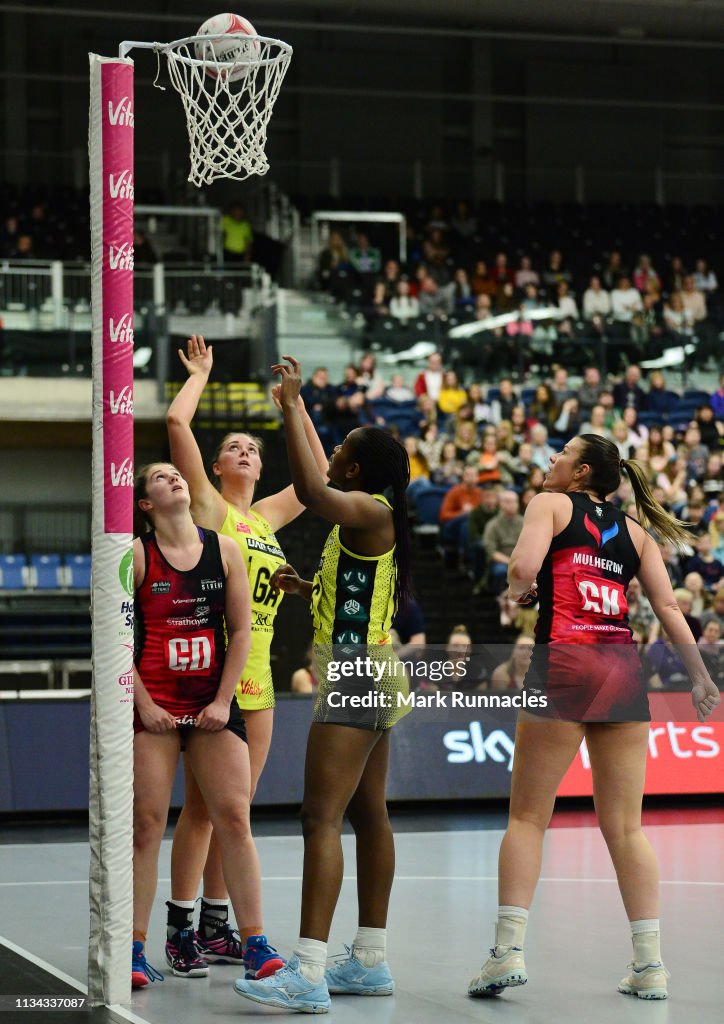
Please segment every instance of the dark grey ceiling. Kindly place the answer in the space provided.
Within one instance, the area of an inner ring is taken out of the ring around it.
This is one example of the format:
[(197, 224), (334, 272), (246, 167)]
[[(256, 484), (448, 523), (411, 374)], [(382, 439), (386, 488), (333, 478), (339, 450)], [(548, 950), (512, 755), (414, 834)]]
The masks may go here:
[(527, 32), (601, 36), (627, 39), (724, 41), (724, 0), (441, 0), (316, 0), (312, 3), (295, 0), (125, 0), (122, 4), (112, 0), (71, 0), (67, 3), (44, 3), (40, 0), (26, 0), (19, 3), (0, 2), (0, 11), (24, 12), (33, 17), (54, 16), (72, 19), (92, 13), (100, 20), (128, 21), (136, 11), (139, 24), (156, 20), (166, 22), (201, 22), (222, 8), (230, 8), (250, 18), (262, 34), (269, 33), (286, 23), (319, 22), (338, 25), (349, 30), (373, 23), (376, 27), (409, 25), (410, 30), (436, 26), (449, 29), (519, 33)]
[(289, 19), (304, 19), (311, 10), (326, 20), (349, 23), (368, 22), (374, 18), (380, 25), (409, 23), (411, 27), (436, 24), (454, 27), (501, 31), (540, 31), (577, 34), (636, 35), (640, 33), (652, 37), (675, 37), (680, 34), (688, 38), (724, 39), (724, 0), (443, 0), (356, 0), (320, 0), (310, 5), (301, 4), (296, 0), (274, 0), (268, 4), (251, 4), (259, 9), (259, 17), (273, 18), (276, 12)]

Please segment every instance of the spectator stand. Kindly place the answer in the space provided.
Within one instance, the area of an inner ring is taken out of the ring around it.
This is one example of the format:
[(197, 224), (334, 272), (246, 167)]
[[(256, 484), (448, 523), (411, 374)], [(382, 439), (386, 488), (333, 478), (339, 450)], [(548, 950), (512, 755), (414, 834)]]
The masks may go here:
[(23, 555), (0, 555), (0, 689), (4, 678), (23, 679), (26, 685), (69, 688), (72, 675), (90, 673), (90, 650), (91, 634), (90, 611), (90, 554), (62, 554), (56, 552), (31, 555), (29, 560)]

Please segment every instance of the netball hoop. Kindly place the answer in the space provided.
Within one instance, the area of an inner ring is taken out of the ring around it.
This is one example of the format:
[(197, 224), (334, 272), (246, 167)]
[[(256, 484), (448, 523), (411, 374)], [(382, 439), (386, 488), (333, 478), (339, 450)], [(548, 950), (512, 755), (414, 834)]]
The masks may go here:
[[(252, 175), (265, 175), (270, 167), (265, 152), (268, 124), (293, 52), (288, 44), (276, 39), (239, 33), (228, 33), (216, 35), (192, 36), (166, 44), (127, 41), (121, 44), (119, 55), (123, 58), (133, 47), (149, 48), (166, 59), (171, 84), (182, 98), (189, 137), (191, 166), (188, 181), (197, 186), (207, 185), (220, 178), (243, 180)], [(230, 39), (236, 39), (243, 53), (233, 61), (217, 59), (213, 43), (228, 45)]]

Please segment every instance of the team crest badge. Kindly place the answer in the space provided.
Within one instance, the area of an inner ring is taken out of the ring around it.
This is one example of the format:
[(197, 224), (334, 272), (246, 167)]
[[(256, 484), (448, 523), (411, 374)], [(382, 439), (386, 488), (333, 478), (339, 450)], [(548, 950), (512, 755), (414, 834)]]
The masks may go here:
[(358, 570), (346, 570), (342, 575), (343, 586), (346, 591), (353, 594), (360, 592), (368, 588), (369, 574), (366, 572)]

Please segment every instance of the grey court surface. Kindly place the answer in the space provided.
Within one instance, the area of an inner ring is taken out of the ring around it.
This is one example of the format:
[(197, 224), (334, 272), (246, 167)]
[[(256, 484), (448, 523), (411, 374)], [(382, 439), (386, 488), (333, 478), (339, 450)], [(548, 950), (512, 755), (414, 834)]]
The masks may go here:
[[(398, 873), (392, 901), (388, 948), (397, 991), (393, 998), (334, 997), (329, 1019), (342, 1024), (421, 1024), (475, 1020), (538, 1024), (586, 1020), (590, 1024), (636, 1021), (707, 1024), (722, 1020), (724, 993), (722, 947), (724, 912), (724, 823), (659, 825), (646, 828), (661, 861), (663, 954), (672, 975), (669, 1002), (650, 1003), (617, 994), (616, 986), (631, 956), (628, 928), (603, 840), (593, 827), (555, 828), (547, 835), (543, 874), (531, 916), (526, 947), (529, 984), (490, 1001), (468, 999), (465, 986), (488, 951), (496, 905), (496, 863), (501, 831), (400, 832), (396, 837)], [(40, 843), (0, 844), (0, 936), (72, 980), (84, 983), (86, 974), (88, 850), (84, 842)], [(213, 965), (209, 979), (182, 979), (171, 977), (134, 994), (127, 1020), (158, 1024), (286, 1017), (283, 1012), (255, 1006), (238, 997), (231, 987), (239, 968)], [(264, 876), (265, 914), (270, 939), (286, 956), (298, 934), (302, 839), (295, 835), (258, 838)], [(330, 942), (330, 953), (340, 952), (352, 939), (356, 925), (353, 838), (345, 835), (346, 876)], [(159, 889), (147, 945), (148, 960), (163, 971), (164, 917), (169, 873), (170, 842), (163, 841)], [(65, 1013), (52, 1013), (41, 1019), (68, 1024)], [(30, 1013), (13, 1019), (40, 1020), (41, 1014)], [(60, 979), (56, 991), (67, 991)], [(10, 1021), (0, 1012), (0, 1024)]]

